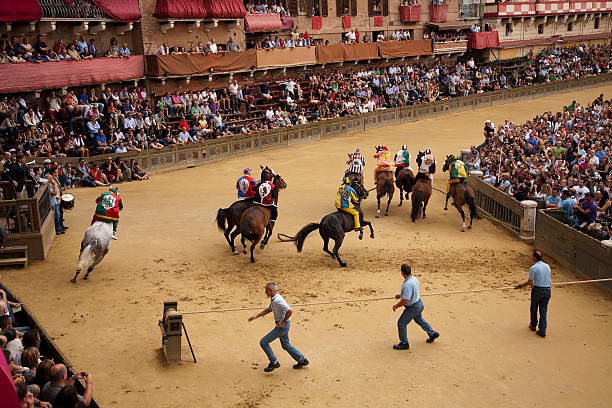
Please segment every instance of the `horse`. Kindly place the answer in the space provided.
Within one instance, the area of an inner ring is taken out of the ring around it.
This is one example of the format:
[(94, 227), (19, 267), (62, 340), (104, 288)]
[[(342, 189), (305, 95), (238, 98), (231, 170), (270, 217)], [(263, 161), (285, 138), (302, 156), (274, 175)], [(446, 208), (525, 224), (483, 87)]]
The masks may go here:
[[(250, 249), (250, 260), (253, 264), (255, 260), (253, 252), (256, 245), (261, 239), (261, 249), (263, 250), (267, 244), (275, 224), (270, 222), (272, 211), (269, 207), (258, 205), (254, 205), (245, 210), (240, 219), (240, 226), (241, 242), (243, 246), (243, 253), (247, 253), (245, 238), (252, 242)], [(275, 187), (271, 193), (273, 196), (273, 202), (278, 203), (278, 199), (279, 191), (288, 187), (280, 175), (274, 175), (272, 181)]]
[[(378, 204), (376, 218), (380, 218), (380, 200), (383, 196), (388, 195), (388, 201), (385, 213), (385, 216), (388, 216), (389, 208), (395, 190), (394, 181), (394, 176), (393, 172), (389, 167), (389, 170), (384, 170), (376, 172), (376, 174), (377, 206)], [(381, 146), (377, 146), (376, 148), (377, 154), (382, 148)]]
[(355, 181), (362, 185), (363, 185), (363, 178), (362, 174), (356, 172), (346, 171), (344, 177), (350, 177), (348, 178), (352, 181), (350, 182), (355, 182)]
[[(469, 185), (462, 183), (453, 183), (450, 187), (450, 191), (447, 193), (444, 210), (448, 210), (447, 204), (449, 197), (453, 197), (453, 205), (455, 206), (462, 217), (462, 227), (461, 231), (465, 233), (465, 214), (462, 208), (464, 204), (468, 204), (470, 211), (470, 222), (468, 229), (472, 228), (473, 219), (479, 219), (480, 217), (478, 214), (475, 202), (473, 189)], [(443, 171), (450, 171), (450, 166), (453, 160), (452, 155), (448, 155), (443, 167)]]
[(112, 239), (113, 227), (113, 223), (107, 222), (97, 221), (87, 229), (81, 243), (81, 247), (78, 262), (78, 267), (75, 276), (71, 279), (71, 283), (75, 283), (78, 276), (82, 269), (90, 264), (83, 279), (87, 280), (94, 267), (101, 262), (110, 249)]
[(395, 180), (395, 184), (400, 191), (400, 201), (399, 206), (402, 206), (403, 198), (405, 191), (405, 199), (408, 200), (409, 198), (409, 194), (413, 191), (414, 177), (414, 173), (407, 167), (402, 167), (400, 171), (399, 171)]
[[(243, 213), (249, 208), (254, 205), (254, 201), (257, 201), (258, 193), (258, 188), (256, 194), (254, 197), (239, 200), (235, 202), (227, 208), (219, 208), (216, 218), (216, 222), (219, 230), (224, 232), (224, 236), (234, 254), (238, 254), (238, 252), (235, 248), (235, 239), (238, 234), (240, 234), (240, 220)], [(260, 166), (262, 170), (260, 180), (272, 180), (273, 176), (272, 171), (267, 167)]]
[(422, 211), (423, 218), (426, 218), (426, 208), (432, 193), (432, 182), (428, 175), (419, 172), (415, 178), (413, 189), (411, 217), (413, 223), (420, 215)]
[[(346, 267), (347, 263), (343, 262), (340, 257), (338, 252), (345, 237), (345, 233), (354, 230), (354, 220), (353, 216), (343, 211), (339, 210), (323, 217), (320, 223), (311, 223), (302, 228), (291, 240), (295, 241), (298, 252), (302, 251), (303, 245), (306, 237), (317, 228), (324, 242), (323, 251), (328, 254), (333, 258), (336, 258), (341, 267)], [(352, 182), (351, 186), (356, 192), (360, 200), (365, 199), (368, 193), (361, 183), (356, 182)], [(374, 238), (374, 232), (371, 223), (363, 219), (363, 214), (360, 209), (359, 204), (355, 207), (360, 213), (360, 222), (362, 227), (368, 226), (370, 230), (370, 238)], [(334, 246), (332, 251), (328, 250), (329, 239), (334, 240)], [(363, 228), (359, 235), (359, 240), (363, 239)]]

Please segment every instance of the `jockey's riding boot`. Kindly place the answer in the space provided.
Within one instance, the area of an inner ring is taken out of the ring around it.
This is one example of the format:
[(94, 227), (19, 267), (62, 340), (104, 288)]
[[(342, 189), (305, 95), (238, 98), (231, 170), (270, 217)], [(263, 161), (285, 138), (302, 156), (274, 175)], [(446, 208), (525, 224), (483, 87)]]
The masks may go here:
[(359, 233), (363, 232), (363, 228), (355, 228), (355, 232), (361, 232)]
[(113, 231), (112, 238), (114, 240), (118, 240), (118, 238), (115, 231), (114, 233)]

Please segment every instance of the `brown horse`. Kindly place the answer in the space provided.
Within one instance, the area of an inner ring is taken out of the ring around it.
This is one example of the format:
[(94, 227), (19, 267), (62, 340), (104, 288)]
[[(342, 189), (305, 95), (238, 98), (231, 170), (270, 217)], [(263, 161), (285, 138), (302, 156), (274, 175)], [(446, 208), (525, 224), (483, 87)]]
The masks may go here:
[(376, 173), (377, 206), (378, 204), (376, 218), (380, 218), (380, 202), (382, 197), (388, 194), (388, 202), (384, 216), (389, 216), (389, 207), (393, 197), (395, 189), (394, 182), (394, 175), (392, 170), (387, 171), (383, 170)]
[[(263, 250), (267, 244), (275, 224), (270, 222), (272, 214), (272, 208), (256, 204), (246, 210), (242, 215), (240, 221), (240, 226), (241, 242), (243, 246), (243, 253), (247, 253), (245, 238), (252, 242), (250, 249), (250, 259), (253, 264), (255, 260), (253, 253), (255, 247), (261, 239), (261, 249)], [(286, 184), (280, 175), (274, 175), (272, 182), (275, 187), (272, 192), (273, 198), (273, 202), (278, 203), (278, 199), (279, 191), (286, 188)]]
[(432, 183), (430, 177), (423, 173), (418, 173), (415, 179), (412, 191), (412, 202), (411, 219), (413, 223), (421, 215), (421, 209), (423, 218), (426, 218), (426, 208), (432, 193)]
[[(465, 220), (465, 214), (462, 208), (465, 204), (468, 204), (470, 211), (470, 223), (467, 229), (471, 229), (473, 220), (481, 218), (478, 214), (474, 199), (474, 191), (469, 185), (462, 183), (455, 183), (451, 184), (450, 191), (446, 196), (445, 206), (444, 210), (448, 209), (447, 205), (449, 197), (453, 197), (453, 205), (455, 206), (462, 217), (462, 227), (461, 231), (464, 232), (466, 227)], [(453, 160), (453, 155), (448, 155), (443, 167), (443, 171), (450, 171), (450, 166)]]
[(415, 181), (414, 174), (408, 167), (402, 167), (397, 174), (395, 181), (395, 184), (400, 191), (400, 201), (399, 206), (402, 206), (404, 195), (405, 191), (405, 199), (407, 200), (409, 199), (409, 195), (413, 190), (413, 186)]

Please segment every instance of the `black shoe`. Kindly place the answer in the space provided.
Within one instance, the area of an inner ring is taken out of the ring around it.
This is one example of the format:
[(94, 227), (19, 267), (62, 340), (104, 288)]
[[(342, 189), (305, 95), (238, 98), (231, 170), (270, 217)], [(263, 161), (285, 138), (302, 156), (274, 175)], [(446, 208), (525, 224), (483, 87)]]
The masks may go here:
[(428, 343), (432, 343), (439, 337), (439, 333), (437, 332), (436, 331), (433, 335), (429, 336), (429, 338), (425, 341)]
[(305, 358), (303, 361), (299, 362), (298, 363), (293, 365), (293, 368), (296, 369), (300, 369), (308, 365), (309, 363), (308, 359)]
[(547, 337), (546, 336), (546, 333), (543, 332), (539, 330), (538, 331), (537, 329), (536, 334), (539, 336), (543, 338)]
[(536, 331), (536, 326), (529, 325), (529, 329), (534, 332)]
[(63, 231), (64, 230), (68, 230), (70, 228), (66, 226), (62, 226)]
[(269, 365), (265, 368), (264, 369), (265, 372), (271, 372), (277, 368), (281, 367), (280, 366), (280, 364), (277, 360), (277, 362), (273, 364), (274, 363), (269, 363)]
[(407, 343), (401, 343), (400, 341), (400, 343), (393, 345), (393, 349), (396, 350), (408, 350), (409, 348), (409, 344)]

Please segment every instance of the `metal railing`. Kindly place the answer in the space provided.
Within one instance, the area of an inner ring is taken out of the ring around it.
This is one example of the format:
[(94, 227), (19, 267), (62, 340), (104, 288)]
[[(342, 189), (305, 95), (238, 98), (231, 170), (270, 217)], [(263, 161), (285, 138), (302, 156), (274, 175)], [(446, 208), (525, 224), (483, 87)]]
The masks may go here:
[(70, 4), (63, 0), (38, 0), (40, 6), (42, 11), (42, 18), (75, 19), (85, 19), (104, 20), (107, 18), (103, 11), (93, 4), (91, 0), (76, 0), (71, 4)]
[(459, 18), (464, 20), (471, 19), (480, 19), (480, 3), (472, 4), (464, 3), (460, 5), (459, 12)]

